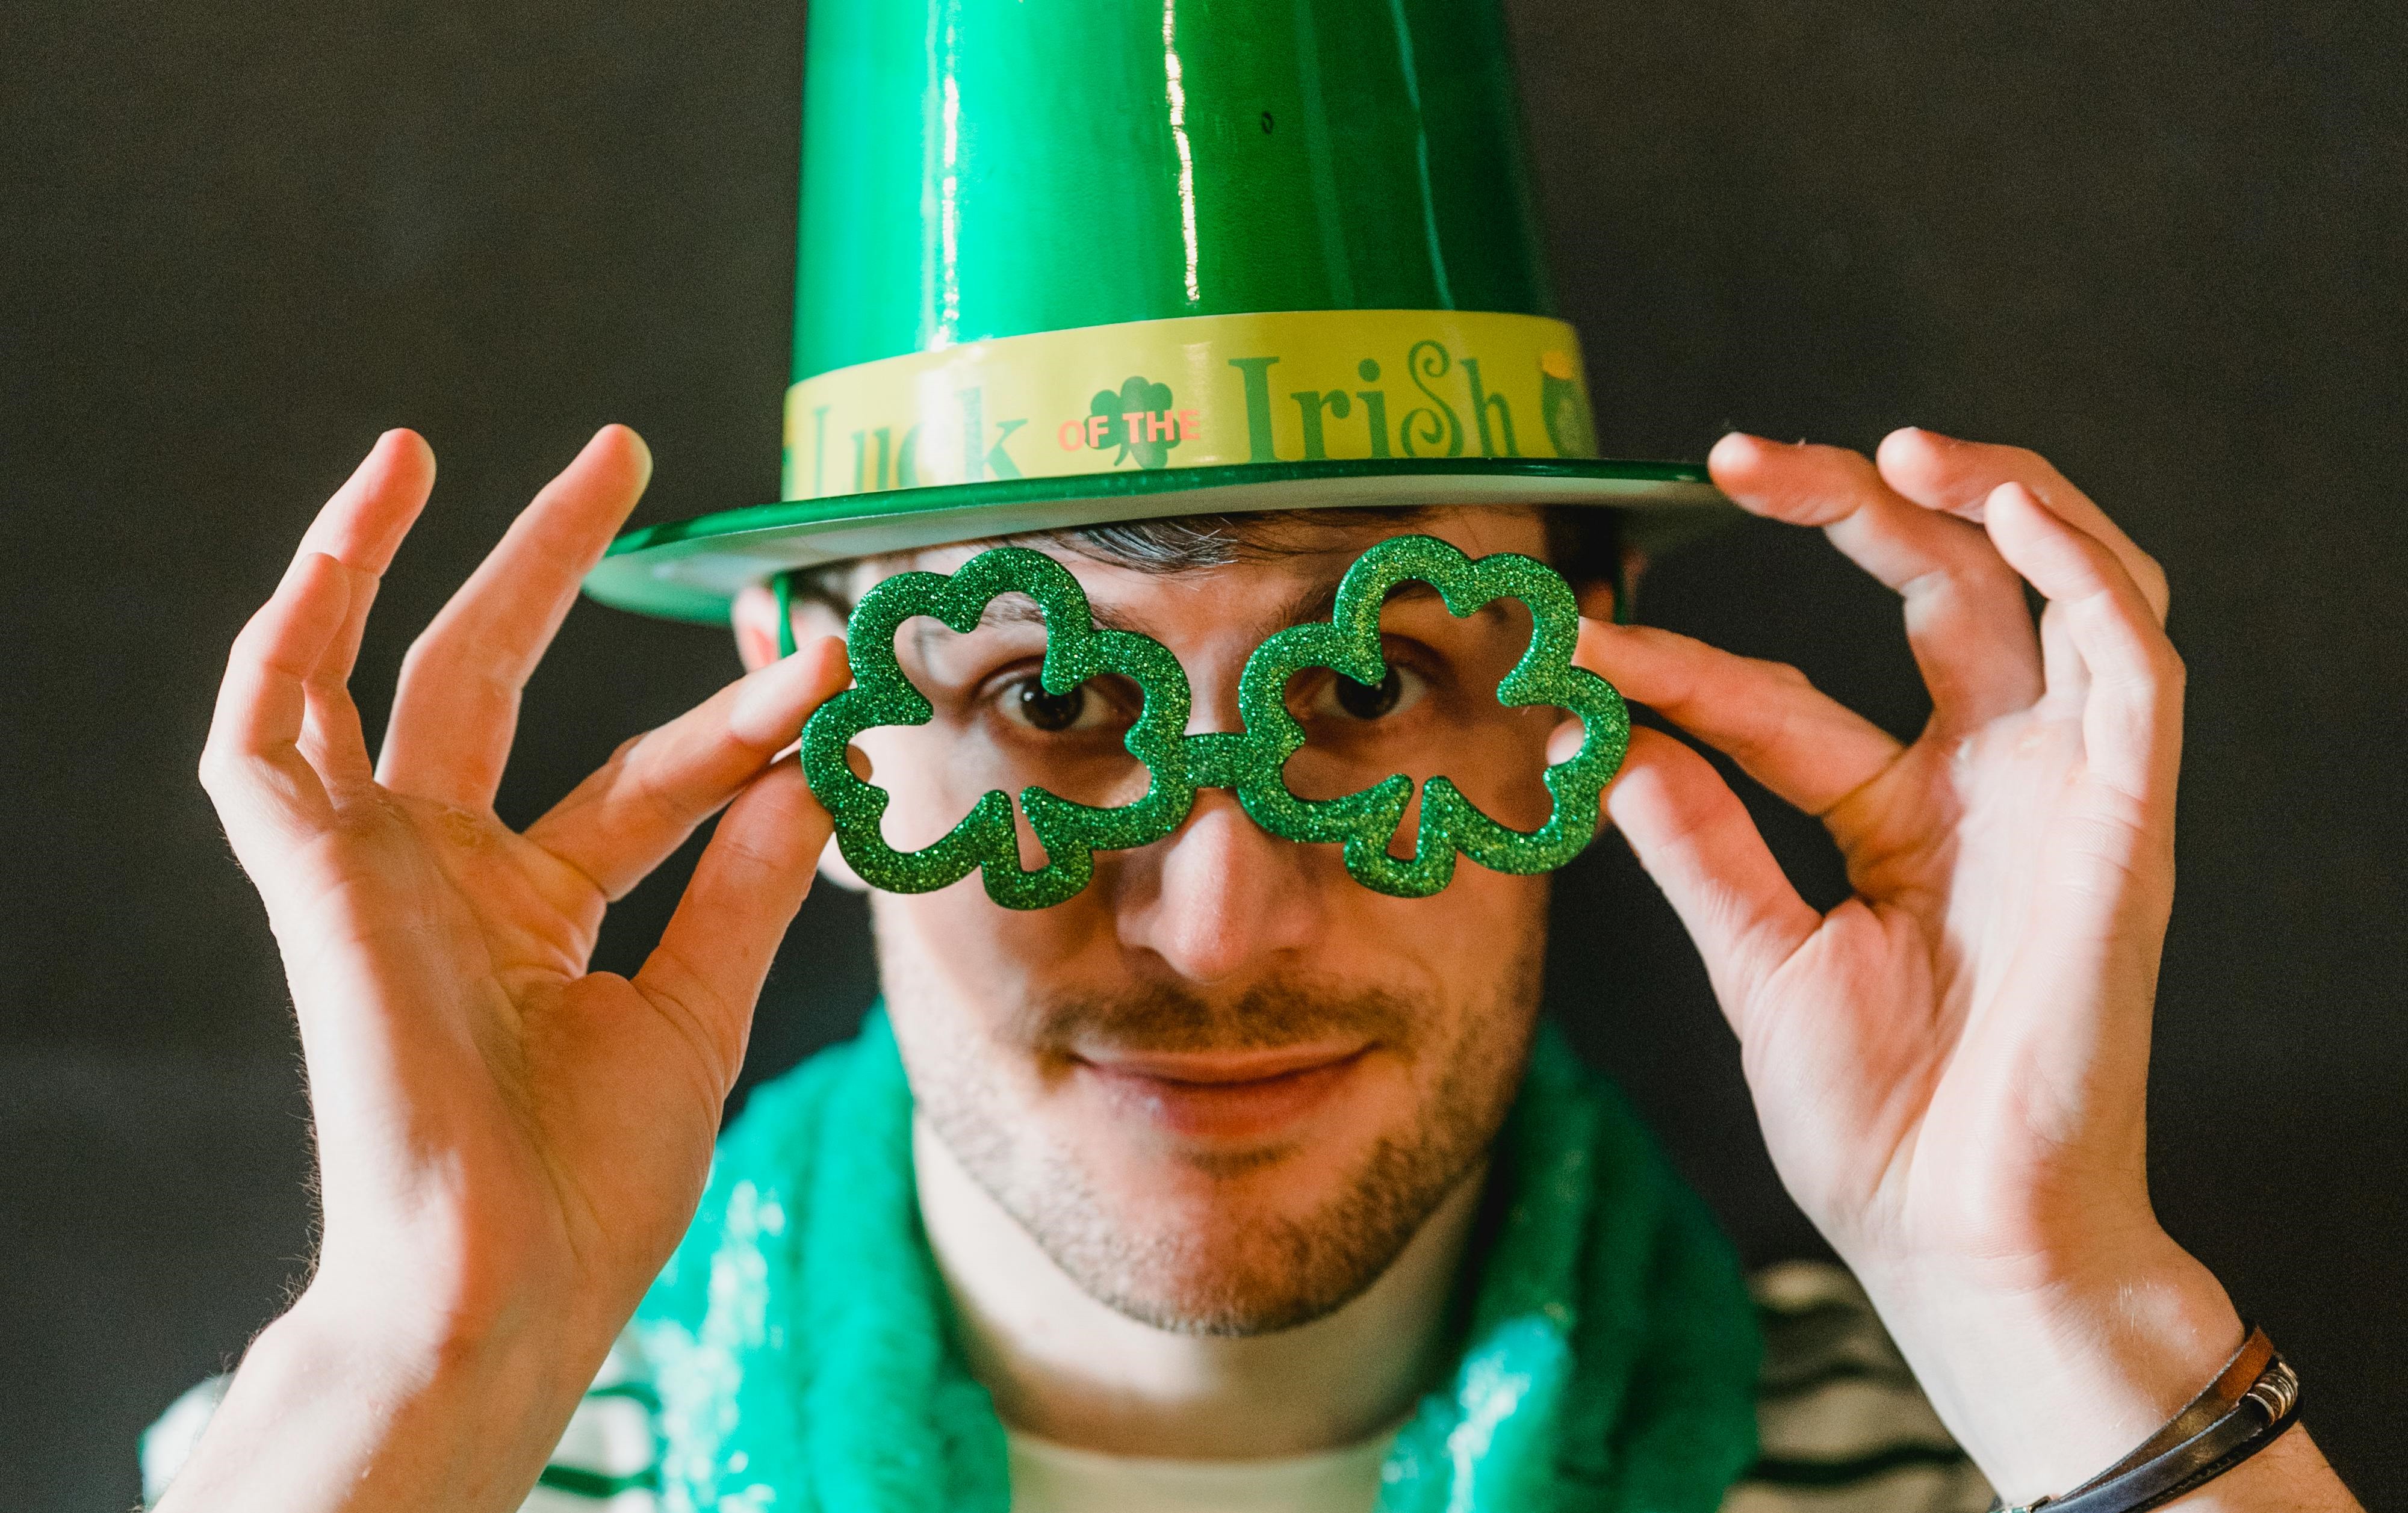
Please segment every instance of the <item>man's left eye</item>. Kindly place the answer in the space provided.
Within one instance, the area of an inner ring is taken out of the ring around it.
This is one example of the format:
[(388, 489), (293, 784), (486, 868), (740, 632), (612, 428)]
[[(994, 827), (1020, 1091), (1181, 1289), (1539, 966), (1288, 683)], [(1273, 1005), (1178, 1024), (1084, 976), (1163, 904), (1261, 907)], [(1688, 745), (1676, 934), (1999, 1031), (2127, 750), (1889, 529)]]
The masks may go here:
[(1048, 735), (1103, 729), (1124, 722), (1114, 701), (1082, 684), (1058, 694), (1046, 692), (1039, 678), (1032, 676), (1012, 680), (998, 692), (998, 701), (1007, 720)]
[(1310, 715), (1341, 718), (1357, 721), (1371, 721), (1392, 717), (1412, 707), (1427, 692), (1428, 684), (1422, 676), (1407, 668), (1391, 664), (1380, 682), (1368, 684), (1334, 672), (1323, 681), (1311, 702)]

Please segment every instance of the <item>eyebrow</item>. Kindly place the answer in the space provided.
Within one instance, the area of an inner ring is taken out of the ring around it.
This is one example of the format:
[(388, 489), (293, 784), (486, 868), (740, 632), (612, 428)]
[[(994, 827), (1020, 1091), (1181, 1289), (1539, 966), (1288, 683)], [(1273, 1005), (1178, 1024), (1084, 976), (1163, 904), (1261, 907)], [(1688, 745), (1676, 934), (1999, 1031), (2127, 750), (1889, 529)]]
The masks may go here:
[[(1017, 592), (999, 595), (986, 604), (975, 629), (1019, 626), (1044, 627), (1044, 611), (1034, 600)], [(924, 664), (929, 659), (938, 623), (933, 617), (914, 616), (911, 620), (913, 650)], [(1098, 609), (1090, 603), (1090, 616), (1099, 629), (1131, 630), (1137, 627), (1124, 616)]]
[[(1343, 570), (1302, 586), (1270, 616), (1271, 622), (1262, 629), (1264, 635), (1306, 622), (1327, 620), (1333, 614)], [(1001, 595), (986, 604), (979, 626), (1043, 626), (1044, 611), (1035, 601), (1019, 593)], [(1143, 620), (1090, 601), (1090, 615), (1096, 628), (1149, 635)], [(1435, 587), (1417, 579), (1408, 579), (1396, 586), (1384, 603), (1412, 603), (1426, 600), (1443, 602)], [(915, 648), (924, 659), (934, 626), (927, 619), (916, 617)]]
[[(1043, 625), (1044, 610), (1032, 599), (1017, 593), (989, 601), (981, 619), (981, 625)], [(1135, 628), (1134, 623), (1108, 609), (1099, 609), (1090, 601), (1090, 617), (1098, 628), (1111, 630), (1130, 630)]]
[[(1329, 619), (1335, 612), (1340, 578), (1330, 578), (1303, 588), (1283, 607), (1282, 627)], [(1426, 600), (1443, 602), (1436, 587), (1418, 579), (1406, 579), (1396, 586), (1385, 597), (1383, 604), (1412, 603)]]

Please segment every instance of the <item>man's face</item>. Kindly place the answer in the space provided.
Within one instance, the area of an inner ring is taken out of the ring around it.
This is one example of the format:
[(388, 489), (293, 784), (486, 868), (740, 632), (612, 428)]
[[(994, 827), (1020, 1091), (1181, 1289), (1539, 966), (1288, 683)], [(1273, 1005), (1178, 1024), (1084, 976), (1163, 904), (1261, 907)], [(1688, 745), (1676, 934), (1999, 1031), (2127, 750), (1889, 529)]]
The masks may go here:
[[(1258, 829), (1225, 790), (1204, 790), (1180, 830), (1145, 849), (1098, 853), (1093, 884), (1063, 905), (1027, 912), (995, 906), (973, 877), (933, 893), (872, 895), (883, 990), (923, 1118), (953, 1156), (1087, 1292), (1136, 1319), (1184, 1332), (1249, 1334), (1292, 1327), (1336, 1308), (1374, 1280), (1448, 1192), (1479, 1168), (1519, 1081), (1538, 1001), (1547, 883), (1460, 863), (1447, 890), (1417, 901), (1383, 896), (1350, 878), (1336, 846), (1291, 844)], [(1075, 696), (1049, 697), (1035, 684), (1046, 636), (1025, 599), (1009, 598), (967, 635), (918, 619), (897, 633), (897, 658), (936, 710), (927, 726), (867, 731), (854, 743), (894, 798), (883, 830), (898, 849), (929, 845), (985, 792), (1038, 782), (1084, 803), (1125, 803), (1144, 792), (1145, 772), (1118, 747), (1140, 699), (1134, 688), (1098, 679)], [(1527, 610), (1508, 600), (1457, 621), (1433, 594), (1408, 590), (1388, 601), (1381, 625), (1392, 678), (1377, 690), (1309, 670), (1290, 684), (1289, 701), (1308, 736), (1286, 774), (1300, 796), (1333, 798), (1400, 771), (1422, 782), (1443, 772), (1498, 821), (1531, 830), (1549, 813), (1541, 777), (1561, 710), (1500, 710), (1494, 688), (1529, 642)], [(1082, 581), (1100, 624), (1144, 632), (1173, 650), (1194, 687), (1192, 731), (1236, 730), (1239, 674), (1250, 650), (1279, 628), (1328, 615), (1330, 592), (1354, 556), (1398, 528), (1335, 514), (1272, 537), (1263, 559), (1168, 575), (1105, 564), (1048, 548)], [(1543, 556), (1542, 527), (1527, 512), (1437, 510), (1412, 525), (1476, 556), (1505, 550)], [(977, 550), (963, 546), (879, 566), (951, 572)], [(1409, 854), (1419, 816), (1410, 811), (1392, 849)], [(1043, 860), (1023, 821), (1023, 865)]]

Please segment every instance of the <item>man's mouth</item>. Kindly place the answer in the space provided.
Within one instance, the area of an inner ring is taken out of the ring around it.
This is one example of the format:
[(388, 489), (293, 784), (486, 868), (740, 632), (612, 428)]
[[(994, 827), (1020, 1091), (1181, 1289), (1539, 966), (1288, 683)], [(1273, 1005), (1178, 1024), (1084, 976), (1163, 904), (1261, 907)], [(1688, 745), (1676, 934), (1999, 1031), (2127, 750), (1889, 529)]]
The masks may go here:
[(1099, 1050), (1074, 1055), (1074, 1067), (1127, 1117), (1142, 1120), (1174, 1137), (1217, 1145), (1258, 1142), (1281, 1134), (1326, 1103), (1359, 1066), (1371, 1047), (1358, 1041), (1300, 1045), (1259, 1051), (1184, 1052)]

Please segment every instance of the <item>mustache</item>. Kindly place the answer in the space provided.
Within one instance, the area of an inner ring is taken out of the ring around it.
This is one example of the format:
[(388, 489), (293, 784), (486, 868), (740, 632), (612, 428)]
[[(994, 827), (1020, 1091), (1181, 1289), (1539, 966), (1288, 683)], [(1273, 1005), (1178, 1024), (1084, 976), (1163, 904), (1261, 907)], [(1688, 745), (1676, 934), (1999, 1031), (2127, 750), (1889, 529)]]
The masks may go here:
[(1301, 982), (1273, 981), (1256, 985), (1234, 999), (1210, 1000), (1173, 984), (1158, 984), (1125, 993), (1064, 995), (1026, 1006), (1019, 1015), (1016, 1038), (1043, 1051), (1068, 1053), (1078, 1046), (1103, 1043), (1123, 1050), (1173, 1053), (1268, 1050), (1312, 1040), (1357, 1038), (1398, 1046), (1409, 1045), (1427, 1015), (1412, 1001), (1382, 990), (1340, 990)]

